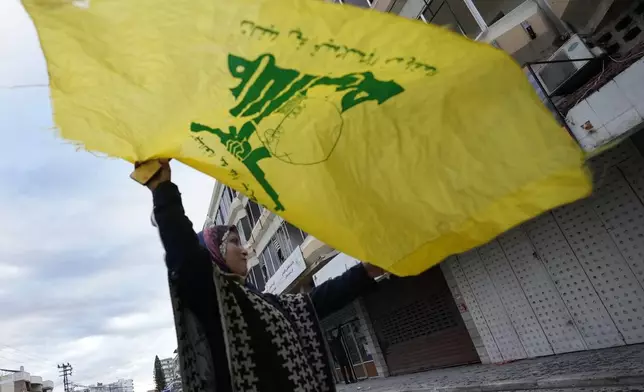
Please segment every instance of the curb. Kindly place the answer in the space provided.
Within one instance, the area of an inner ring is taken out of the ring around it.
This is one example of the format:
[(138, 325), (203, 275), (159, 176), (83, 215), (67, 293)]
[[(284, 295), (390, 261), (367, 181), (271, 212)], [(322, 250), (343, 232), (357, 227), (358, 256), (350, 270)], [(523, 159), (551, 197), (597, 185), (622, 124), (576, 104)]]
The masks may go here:
[(410, 389), (405, 388), (388, 391), (389, 392), (488, 392), (532, 390), (545, 389), (565, 389), (585, 387), (614, 387), (637, 386), (644, 386), (644, 374), (627, 374), (623, 375), (607, 374), (595, 374), (585, 375), (581, 374), (577, 375), (559, 376), (540, 379), (518, 380), (507, 380), (483, 384), (457, 385), (438, 387), (433, 387)]
[(458, 385), (434, 388), (434, 391), (439, 392), (482, 392), (505, 391), (538, 389), (538, 383), (536, 379), (530, 380), (507, 380), (485, 384), (461, 386)]
[(644, 385), (644, 375), (640, 374), (633, 375), (598, 374), (594, 375), (576, 375), (564, 377), (562, 376), (538, 380), (538, 389), (559, 388), (593, 387), (599, 386), (606, 387), (614, 387), (640, 385)]

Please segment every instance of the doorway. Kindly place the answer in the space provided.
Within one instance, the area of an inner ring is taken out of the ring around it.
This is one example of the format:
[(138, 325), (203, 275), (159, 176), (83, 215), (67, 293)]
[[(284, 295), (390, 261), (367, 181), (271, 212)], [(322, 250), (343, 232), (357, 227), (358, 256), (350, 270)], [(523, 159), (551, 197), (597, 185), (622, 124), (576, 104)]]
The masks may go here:
[[(378, 375), (374, 361), (362, 327), (358, 318), (352, 318), (326, 331), (326, 337), (331, 347), (334, 365), (336, 381), (343, 382), (342, 370), (338, 361), (338, 355), (344, 355), (348, 360), (351, 374), (355, 380), (362, 380)], [(339, 339), (340, 344), (331, 344), (335, 339)], [(342, 350), (342, 353), (333, 353), (335, 348), (335, 351)]]

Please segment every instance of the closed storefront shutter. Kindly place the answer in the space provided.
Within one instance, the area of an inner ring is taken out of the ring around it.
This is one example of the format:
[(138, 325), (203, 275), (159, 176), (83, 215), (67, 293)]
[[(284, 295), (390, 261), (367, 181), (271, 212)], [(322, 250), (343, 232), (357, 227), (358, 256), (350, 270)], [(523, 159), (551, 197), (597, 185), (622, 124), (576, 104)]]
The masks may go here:
[(439, 268), (433, 268), (418, 276), (405, 278), (393, 278), (382, 281), (377, 291), (365, 297), (365, 304), (387, 363), (389, 372), (393, 375), (442, 367), (479, 362), (478, 356), (454, 302), (449, 289)]
[(466, 307), (481, 310), (474, 318), (475, 327), (483, 337), (489, 332), (491, 339), (482, 339), (493, 363), (503, 361), (590, 349), (597, 349), (644, 342), (644, 158), (632, 143), (626, 141), (589, 161), (595, 177), (595, 191), (590, 197), (548, 212), (505, 233), (487, 244), (451, 258), (444, 265), (455, 275), (459, 291), (470, 294), (465, 296)]

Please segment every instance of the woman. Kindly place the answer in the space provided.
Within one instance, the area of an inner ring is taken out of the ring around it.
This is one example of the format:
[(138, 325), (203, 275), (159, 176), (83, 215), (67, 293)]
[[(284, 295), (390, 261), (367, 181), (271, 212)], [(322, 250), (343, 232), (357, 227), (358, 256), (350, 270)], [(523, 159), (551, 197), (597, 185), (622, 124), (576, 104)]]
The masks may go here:
[(334, 386), (328, 352), (318, 320), (343, 307), (375, 286), (374, 277), (382, 274), (382, 269), (367, 264), (356, 266), (344, 274), (321, 285), (309, 294), (285, 295), (278, 296), (261, 293), (245, 283), (248, 254), (241, 244), (236, 227), (216, 226), (196, 235), (184, 211), (178, 189), (172, 182), (168, 161), (162, 161), (162, 170), (146, 184), (153, 192), (154, 216), (165, 249), (178, 342), (184, 392), (301, 391), (319, 392), (334, 391)]

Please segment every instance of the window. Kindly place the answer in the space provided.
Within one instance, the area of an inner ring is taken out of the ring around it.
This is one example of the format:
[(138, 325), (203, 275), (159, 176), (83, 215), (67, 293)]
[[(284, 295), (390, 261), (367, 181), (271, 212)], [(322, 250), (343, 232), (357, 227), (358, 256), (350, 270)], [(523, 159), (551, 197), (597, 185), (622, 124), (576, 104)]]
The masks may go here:
[(245, 280), (254, 286), (257, 287), (257, 283), (253, 272), (252, 267), (248, 272), (248, 274)]
[(260, 263), (263, 267), (264, 273), (266, 277), (267, 281), (273, 273), (274, 272), (272, 269), (272, 264), (268, 255), (268, 250), (266, 247), (258, 257)]
[(250, 219), (251, 227), (254, 227), (261, 215), (261, 210), (260, 206), (256, 203), (250, 200), (249, 199), (246, 208), (247, 215)]
[(488, 26), (491, 25), (505, 15), (506, 15), (526, 1), (527, 0), (472, 0), (476, 7)]
[(238, 221), (237, 226), (241, 234), (242, 232), (247, 242), (251, 237), (252, 235), (252, 228), (249, 217), (248, 216), (244, 216)]
[(239, 234), (239, 236), (241, 240), (241, 244), (244, 245), (246, 244), (247, 240), (247, 239), (242, 226), (241, 221), (238, 221), (235, 225)]
[(478, 24), (463, 0), (425, 0), (426, 6), (419, 17), (426, 22), (442, 26), (450, 29), (456, 32), (467, 36), (473, 39), (477, 37), (481, 31)]
[(220, 210), (222, 215), (222, 219), (226, 222), (230, 214), (230, 201), (224, 196), (226, 195), (222, 195), (222, 196), (219, 207)]
[(262, 269), (263, 266), (260, 264), (256, 264), (249, 272), (249, 278), (251, 279), (251, 283), (260, 291), (264, 291), (265, 285), (266, 280), (264, 279), (264, 275)]
[(228, 216), (229, 211), (228, 207), (222, 199), (219, 206), (219, 212), (221, 215), (222, 222), (226, 223), (225, 222)]
[(280, 265), (285, 261), (286, 257), (284, 256), (284, 252), (279, 239), (277, 238), (279, 234), (279, 229), (275, 236), (271, 239), (271, 244), (274, 249), (277, 256), (280, 262)]
[(227, 194), (228, 199), (232, 202), (236, 196), (237, 192), (228, 187), (225, 187), (224, 193)]
[(268, 249), (268, 253), (270, 257), (273, 264), (273, 275), (277, 271), (285, 259), (285, 258), (281, 252), (281, 247), (277, 244), (271, 240), (271, 241), (267, 247)]
[(293, 225), (288, 222), (284, 221), (285, 226), (292, 243), (294, 243), (293, 248), (302, 244), (308, 235), (307, 233), (297, 227)]
[(263, 264), (260, 264), (261, 268), (262, 277), (265, 282), (268, 281), (269, 277), (265, 263), (261, 263)]
[(286, 259), (290, 256), (294, 249), (302, 243), (306, 237), (306, 234), (294, 226), (284, 221), (258, 257), (260, 261), (259, 265), (265, 281), (272, 277)]
[(270, 242), (262, 252), (260, 256), (260, 260), (266, 267), (266, 275), (267, 279), (273, 276), (280, 266), (282, 262), (278, 258), (274, 248)]
[(222, 217), (224, 221), (227, 221), (230, 215), (231, 211), (231, 207), (234, 197), (233, 191), (229, 187), (225, 186), (222, 195), (220, 203), (220, 208), (222, 212)]

